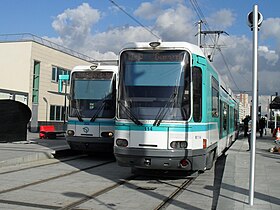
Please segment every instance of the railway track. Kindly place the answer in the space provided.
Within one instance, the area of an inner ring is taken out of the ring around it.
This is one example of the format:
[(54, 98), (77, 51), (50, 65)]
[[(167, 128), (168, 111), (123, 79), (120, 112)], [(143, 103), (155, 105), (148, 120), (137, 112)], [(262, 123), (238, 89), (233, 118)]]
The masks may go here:
[(68, 176), (84, 171), (85, 171), (98, 167), (115, 162), (113, 161), (108, 161), (95, 165), (79, 169), (65, 173), (55, 176), (50, 177), (48, 178), (33, 182), (26, 184), (11, 188), (3, 190), (0, 190), (0, 195), (4, 193), (5, 193), (21, 189), (31, 186), (32, 186), (43, 183), (53, 180)]
[(180, 186), (169, 196), (161, 202), (158, 206), (153, 209), (155, 210), (159, 210), (164, 209), (175, 199), (185, 190), (186, 190), (189, 185), (191, 185), (191, 184), (195, 179), (196, 178), (192, 178), (188, 179), (181, 184), (181, 186)]
[[(0, 190), (0, 209), (11, 209), (20, 207), (22, 209), (59, 209), (63, 210), (74, 209), (100, 209), (165, 209), (185, 190), (186, 190), (196, 178), (180, 178), (176, 179), (172, 178), (154, 177), (139, 175), (131, 175), (130, 169), (117, 166), (114, 160), (105, 160), (87, 159), (84, 157), (75, 157), (66, 159), (59, 163), (47, 164), (41, 166), (31, 167), (0, 174), (0, 179), (6, 176), (11, 177), (15, 177), (26, 176), (26, 174), (31, 174), (44, 173), (44, 171), (49, 170), (53, 173), (58, 169), (66, 168), (63, 174), (61, 173), (43, 178), (39, 177), (35, 177), (29, 180), (24, 180), (22, 183), (15, 186)], [(72, 168), (73, 167), (81, 164), (80, 168)], [(69, 171), (70, 165), (72, 171)]]

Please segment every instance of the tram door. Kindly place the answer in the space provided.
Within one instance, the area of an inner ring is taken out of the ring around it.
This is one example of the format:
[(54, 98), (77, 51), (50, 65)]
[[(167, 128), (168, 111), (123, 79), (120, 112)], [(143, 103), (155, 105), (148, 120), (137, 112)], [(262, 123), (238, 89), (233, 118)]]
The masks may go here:
[(224, 103), (226, 102), (220, 101), (220, 139), (228, 135), (229, 133), (229, 108), (228, 104)]

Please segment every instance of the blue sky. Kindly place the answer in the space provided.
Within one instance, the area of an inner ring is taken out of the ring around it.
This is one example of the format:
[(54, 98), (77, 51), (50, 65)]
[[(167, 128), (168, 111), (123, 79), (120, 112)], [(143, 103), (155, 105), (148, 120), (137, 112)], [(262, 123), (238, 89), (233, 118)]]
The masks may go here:
[[(89, 1), (73, 0), (1, 0), (0, 14), (1, 34), (12, 33), (21, 33), (26, 32), (35, 34), (39, 36), (47, 36), (52, 37), (58, 35), (52, 27), (53, 20), (66, 9), (72, 9), (76, 8), (83, 3), (88, 3), (92, 7), (106, 13), (106, 17), (97, 25), (99, 31), (103, 31), (112, 26), (119, 26), (127, 24), (132, 25), (138, 25), (134, 21), (121, 12), (112, 12), (112, 8), (114, 5), (108, 0), (93, 0)], [(232, 10), (236, 15), (236, 23), (226, 31), (230, 34), (242, 35), (243, 34), (250, 35), (246, 24), (246, 15), (251, 11), (254, 4), (258, 4), (259, 10), (265, 18), (272, 17), (279, 17), (280, 1), (274, 0), (264, 0), (260, 1), (252, 0), (197, 0), (198, 3), (204, 15), (206, 16), (220, 9), (225, 8)], [(136, 8), (142, 3), (147, 1), (139, 0), (114, 0), (116, 3), (125, 8), (126, 11), (132, 15)], [(144, 24), (149, 24), (149, 22), (136, 17), (140, 21)], [(185, 5), (190, 6), (189, 0), (185, 0)]]
[[(147, 41), (156, 40), (154, 36), (121, 11), (109, 0), (93, 0), (89, 1), (73, 0), (1, 0), (0, 15), (0, 34), (31, 33), (47, 39), (97, 59), (108, 59), (117, 58), (118, 52), (126, 42), (137, 41)], [(247, 25), (247, 15), (253, 8), (254, 3), (259, 6), (259, 10), (265, 17), (259, 33), (259, 61), (260, 95), (267, 95), (274, 94), (277, 90), (280, 94), (280, 12), (280, 1), (276, 0), (196, 0), (211, 30), (225, 30), (230, 36), (221, 36), (219, 44), (223, 45), (221, 49), (222, 56), (218, 51), (215, 55), (213, 63), (226, 82), (235, 91), (251, 91), (251, 65), (252, 33)], [(189, 0), (113, 0), (118, 5), (165, 41), (186, 41), (196, 44), (196, 36), (197, 28), (195, 24), (199, 19)]]

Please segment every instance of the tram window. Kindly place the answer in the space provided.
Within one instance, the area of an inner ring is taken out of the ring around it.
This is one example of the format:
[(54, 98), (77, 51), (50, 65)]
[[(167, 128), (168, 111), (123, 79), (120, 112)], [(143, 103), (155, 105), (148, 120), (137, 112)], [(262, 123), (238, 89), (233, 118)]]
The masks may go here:
[(183, 93), (182, 110), (182, 115), (184, 120), (187, 120), (189, 118), (190, 114), (190, 82), (190, 67), (191, 66), (187, 65), (186, 66), (184, 77), (184, 88)]
[(202, 119), (202, 70), (198, 67), (194, 67), (192, 72), (193, 88), (193, 120), (196, 122), (200, 122)]
[(227, 131), (228, 123), (228, 113), (229, 115), (228, 110), (228, 105), (224, 103), (223, 106), (223, 114), (222, 112), (223, 116), (223, 130), (226, 131)]
[(213, 77), (212, 78), (212, 116), (214, 117), (218, 117), (219, 115), (219, 85), (217, 80)]
[(235, 130), (238, 130), (238, 112), (235, 108), (234, 110), (234, 118)]

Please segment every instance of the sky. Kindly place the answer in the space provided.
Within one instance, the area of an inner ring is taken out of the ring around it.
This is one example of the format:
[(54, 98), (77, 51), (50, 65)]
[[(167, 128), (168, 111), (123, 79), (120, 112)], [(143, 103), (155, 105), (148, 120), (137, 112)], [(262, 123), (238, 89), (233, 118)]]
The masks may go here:
[[(154, 41), (160, 39), (164, 41), (184, 41), (197, 44), (197, 23), (201, 18), (203, 21), (202, 30), (222, 30), (228, 34), (220, 34), (218, 42), (220, 50), (214, 51), (213, 64), (229, 87), (236, 93), (245, 93), (252, 94), (252, 32), (247, 24), (247, 14), (253, 10), (253, 5), (258, 5), (259, 12), (263, 14), (263, 21), (258, 34), (258, 71), (260, 103), (267, 107), (269, 96), (278, 92), (280, 96), (280, 0), (274, 0), (156, 0), (92, 0), (88, 1), (74, 0), (1, 0), (0, 15), (0, 34), (8, 34), (31, 33), (49, 40), (98, 60), (103, 59), (116, 59), (123, 45), (128, 42), (147, 41)], [(205, 44), (212, 45), (214, 38), (207, 37), (203, 38)], [(210, 53), (208, 49), (205, 53)]]

